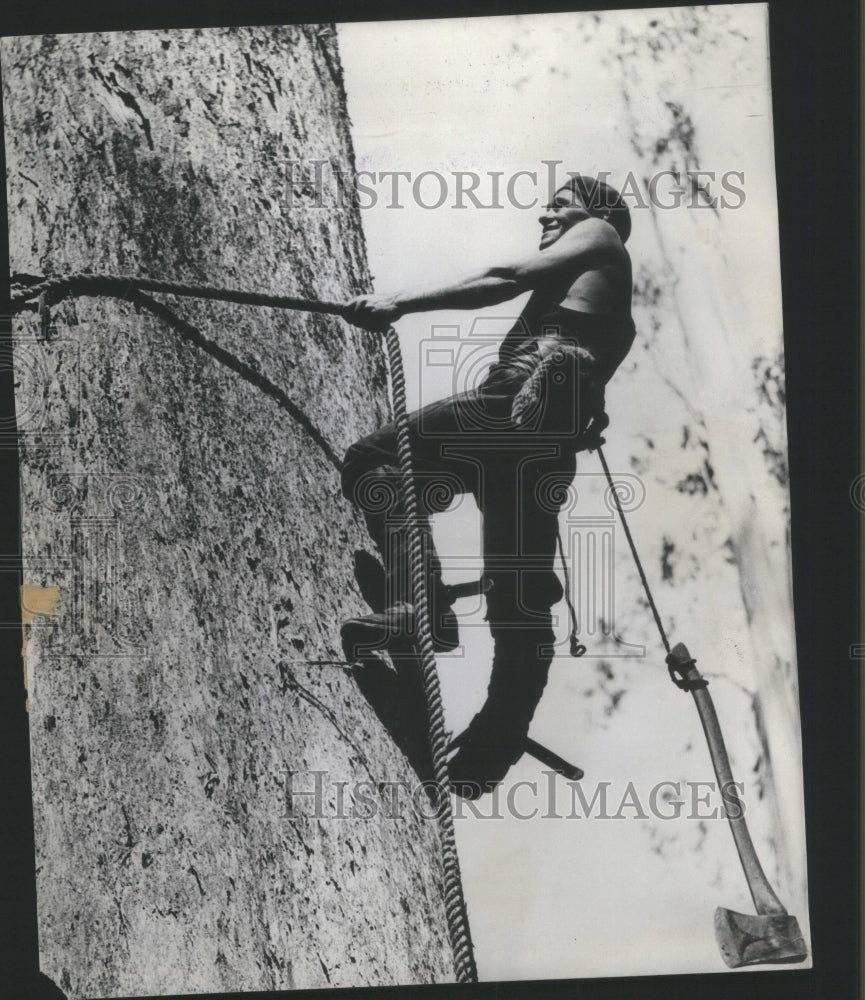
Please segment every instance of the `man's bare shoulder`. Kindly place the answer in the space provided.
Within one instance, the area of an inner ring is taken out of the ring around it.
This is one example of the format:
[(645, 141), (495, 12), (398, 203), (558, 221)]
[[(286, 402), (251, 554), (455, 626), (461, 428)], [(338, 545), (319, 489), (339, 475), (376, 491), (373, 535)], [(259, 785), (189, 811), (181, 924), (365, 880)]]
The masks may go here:
[(557, 242), (561, 244), (560, 250), (567, 250), (574, 254), (578, 254), (593, 251), (624, 260), (629, 258), (627, 252), (617, 231), (608, 221), (593, 217), (585, 220), (565, 231)]

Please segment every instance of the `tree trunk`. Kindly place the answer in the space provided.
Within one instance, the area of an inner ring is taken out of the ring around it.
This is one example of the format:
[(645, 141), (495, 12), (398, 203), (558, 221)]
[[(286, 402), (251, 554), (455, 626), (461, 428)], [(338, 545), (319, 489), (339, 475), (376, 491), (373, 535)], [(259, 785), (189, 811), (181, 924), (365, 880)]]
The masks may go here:
[[(352, 551), (367, 544), (360, 522), (340, 495), (338, 470), (302, 420), (255, 384), (192, 345), (162, 320), (113, 298), (77, 298), (54, 308), (55, 331), (44, 340), (34, 317), (17, 320), (15, 347), (21, 458), (24, 581), (37, 601), (58, 587), (56, 608), (26, 626), (42, 969), (72, 996), (281, 989), (443, 981), (453, 976), (440, 892), (441, 873), (435, 825), (410, 808), (390, 819), (375, 783), (415, 778), (344, 670), (306, 661), (339, 658), (338, 623), (364, 607), (352, 575)], [(358, 212), (318, 196), (291, 164), (322, 159), (341, 171), (354, 167), (333, 28), (323, 26), (152, 32), (5, 39), (2, 46), (12, 271), (39, 275), (108, 272), (339, 300), (370, 287)], [(374, 339), (332, 318), (156, 295), (213, 341), (284, 390), (336, 454), (387, 418), (384, 362)], [(337, 781), (348, 782), (344, 810), (351, 813), (351, 783), (367, 781), (373, 818), (335, 819)], [(324, 772), (323, 816), (315, 817), (315, 800), (287, 794), (314, 789), (316, 772)]]

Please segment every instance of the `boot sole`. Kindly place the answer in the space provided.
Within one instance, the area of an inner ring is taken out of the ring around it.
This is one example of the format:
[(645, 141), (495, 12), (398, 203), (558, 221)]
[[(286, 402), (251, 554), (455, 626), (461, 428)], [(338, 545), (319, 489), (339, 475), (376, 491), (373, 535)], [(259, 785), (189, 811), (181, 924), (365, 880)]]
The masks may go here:
[[(350, 619), (343, 624), (341, 631), (341, 638), (346, 659), (357, 660), (365, 652), (373, 652), (378, 650), (399, 651), (417, 645), (416, 636), (410, 636), (398, 631), (392, 631), (382, 624), (370, 622), (362, 619)], [(433, 636), (433, 648), (435, 652), (449, 652), (459, 647), (456, 622), (444, 624), (447, 629), (453, 628), (455, 634), (453, 640)]]

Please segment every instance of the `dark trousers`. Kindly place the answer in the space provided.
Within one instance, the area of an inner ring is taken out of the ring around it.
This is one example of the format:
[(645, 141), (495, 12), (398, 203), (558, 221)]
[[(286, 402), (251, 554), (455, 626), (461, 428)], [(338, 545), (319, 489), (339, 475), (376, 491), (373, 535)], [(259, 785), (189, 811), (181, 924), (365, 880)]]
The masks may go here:
[[(546, 682), (554, 641), (551, 607), (561, 599), (562, 589), (553, 569), (557, 544), (558, 514), (575, 471), (574, 437), (531, 428), (517, 429), (510, 419), (512, 401), (532, 370), (527, 366), (496, 364), (478, 388), (428, 405), (409, 415), (410, 439), (418, 500), (428, 513), (445, 509), (453, 494), (472, 494), (482, 514), (484, 571), (488, 621), (496, 649), (486, 711), (502, 726), (510, 715), (525, 730)], [(398, 489), (396, 433), (392, 423), (352, 445), (346, 454), (343, 472), (343, 494), (361, 509), (388, 568), (392, 599), (410, 599), (404, 571), (395, 572), (395, 564), (404, 563), (406, 547)], [(426, 539), (434, 611), (441, 591), (440, 568), (430, 540)]]

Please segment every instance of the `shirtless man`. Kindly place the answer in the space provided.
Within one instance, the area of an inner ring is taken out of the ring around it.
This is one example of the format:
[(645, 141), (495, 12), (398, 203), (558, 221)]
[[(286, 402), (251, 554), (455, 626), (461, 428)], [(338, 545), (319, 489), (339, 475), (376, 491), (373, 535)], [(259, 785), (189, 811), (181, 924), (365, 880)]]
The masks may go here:
[[(542, 228), (539, 249), (513, 262), (480, 270), (453, 282), (387, 295), (360, 296), (349, 303), (349, 320), (367, 329), (383, 330), (405, 314), (444, 309), (473, 309), (504, 303), (527, 291), (532, 293), (519, 319), (501, 344), (498, 360), (476, 388), (422, 408), (409, 417), (413, 464), (419, 482), (426, 484), (438, 473), (473, 494), (483, 515), (483, 546), (487, 615), (495, 650), (487, 701), (458, 741), (459, 748), (449, 763), (452, 789), (472, 799), (493, 788), (521, 754), (529, 724), (546, 682), (554, 644), (551, 609), (562, 597), (562, 589), (554, 570), (559, 509), (576, 468), (575, 452), (590, 446), (590, 429), (603, 412), (603, 388), (630, 349), (635, 335), (631, 314), (632, 271), (625, 243), (630, 232), (630, 215), (618, 192), (598, 180), (575, 176), (557, 192), (539, 220)], [(343, 471), (343, 494), (364, 511), (370, 533), (381, 551), (388, 573), (388, 606), (384, 612), (345, 622), (342, 642), (352, 660), (357, 649), (393, 648), (414, 634), (414, 615), (406, 565), (408, 547), (399, 500), (386, 512), (368, 503), (378, 488), (399, 495), (395, 428), (391, 424), (348, 448)], [(442, 651), (458, 646), (457, 627), (429, 534), (424, 536), (435, 649)]]

